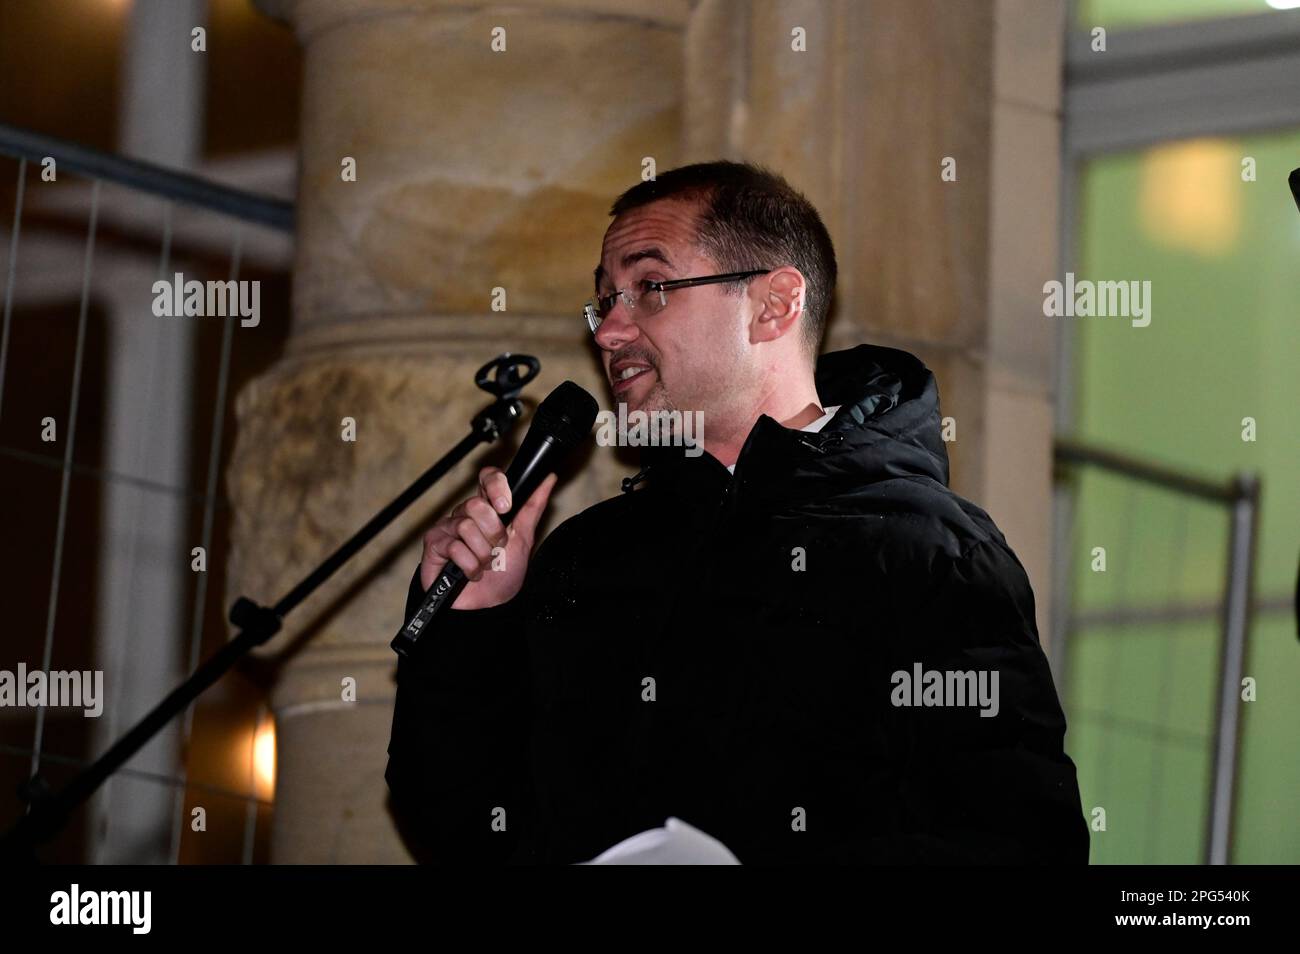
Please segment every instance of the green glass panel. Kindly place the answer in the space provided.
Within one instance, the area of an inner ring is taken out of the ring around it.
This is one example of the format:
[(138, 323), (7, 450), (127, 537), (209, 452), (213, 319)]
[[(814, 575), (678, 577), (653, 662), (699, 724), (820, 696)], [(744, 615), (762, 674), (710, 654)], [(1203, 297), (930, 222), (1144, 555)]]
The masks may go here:
[[(1076, 387), (1074, 437), (1219, 481), (1243, 470), (1259, 474), (1263, 486), (1255, 586), (1257, 599), (1276, 602), (1290, 600), (1300, 554), (1300, 216), (1286, 186), (1288, 172), (1300, 165), (1300, 131), (1186, 141), (1090, 160), (1079, 179), (1077, 280), (1149, 282), (1149, 325), (1129, 317), (1054, 318), (1070, 323)], [(1120, 609), (1216, 606), (1222, 598), (1227, 566), (1228, 524), (1226, 509), (1106, 474), (1086, 470), (1078, 479), (1071, 582), (1076, 619), (1068, 666), (1069, 749), (1079, 764), (1085, 808), (1105, 807), (1108, 831), (1093, 833), (1093, 861), (1101, 863), (1196, 862), (1203, 850), (1220, 633), (1216, 615), (1118, 623), (1106, 616)], [(1245, 704), (1234, 861), (1300, 863), (1300, 827), (1293, 819), (1300, 778), (1294, 735), (1300, 720), (1300, 651), (1293, 614), (1287, 608), (1257, 614), (1250, 635), (1246, 673), (1255, 680), (1257, 699)]]

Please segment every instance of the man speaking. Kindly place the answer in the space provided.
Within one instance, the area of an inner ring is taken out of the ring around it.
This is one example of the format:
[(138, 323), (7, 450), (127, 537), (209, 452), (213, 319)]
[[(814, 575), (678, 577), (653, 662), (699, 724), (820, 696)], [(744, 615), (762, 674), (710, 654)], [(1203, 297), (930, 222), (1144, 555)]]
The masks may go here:
[(641, 448), (642, 468), (619, 494), (560, 524), (534, 551), (534, 532), (556, 480), (551, 475), (505, 529), (512, 498), (502, 470), (481, 470), (479, 492), (430, 529), (406, 607), (408, 617), (449, 560), (471, 579), (413, 656), (401, 659), (387, 774), (395, 817), (417, 858), (440, 862), (574, 863), (675, 817), (721, 841), (743, 863), (1084, 863), (1089, 845), (1073, 763), (1063, 750), (1065, 721), (1035, 628), (1033, 596), (1025, 572), (986, 512), (950, 491), (936, 384), (926, 366), (906, 352), (865, 345), (817, 358), (837, 275), (833, 244), (816, 210), (779, 176), (749, 164), (713, 162), (675, 169), (627, 191), (614, 203), (586, 316), (615, 400), (630, 411), (700, 413), (704, 454), (664, 445)]

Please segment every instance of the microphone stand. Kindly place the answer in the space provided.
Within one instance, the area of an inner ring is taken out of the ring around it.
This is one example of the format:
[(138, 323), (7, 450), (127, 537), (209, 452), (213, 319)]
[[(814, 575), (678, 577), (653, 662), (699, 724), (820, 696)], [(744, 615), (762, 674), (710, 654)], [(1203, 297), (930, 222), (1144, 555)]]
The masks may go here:
[[(20, 786), (19, 795), (28, 805), (27, 813), (0, 836), (0, 860), (36, 862), (35, 846), (50, 839), (65, 826), (73, 811), (156, 733), (257, 645), (262, 645), (279, 631), (284, 617), (323, 584), (334, 573), (479, 444), (493, 443), (512, 429), (522, 414), (519, 391), (539, 373), (540, 361), (533, 356), (506, 352), (478, 369), (475, 385), (497, 396), (495, 401), (472, 419), (470, 433), (363, 526), (273, 606), (265, 607), (241, 595), (230, 608), (229, 619), (240, 631), (101, 756), (75, 776), (56, 794), (38, 773)], [(528, 369), (521, 376), (520, 365)]]

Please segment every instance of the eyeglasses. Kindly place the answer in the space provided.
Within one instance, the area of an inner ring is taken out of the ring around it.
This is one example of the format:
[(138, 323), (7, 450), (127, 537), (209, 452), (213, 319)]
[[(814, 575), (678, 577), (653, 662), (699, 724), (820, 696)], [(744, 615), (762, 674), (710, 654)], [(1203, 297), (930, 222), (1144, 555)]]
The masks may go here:
[(645, 316), (655, 315), (667, 305), (666, 293), (676, 289), (745, 280), (769, 272), (771, 269), (755, 269), (700, 277), (660, 281), (641, 279), (627, 289), (621, 289), (588, 301), (583, 306), (583, 316), (590, 331), (593, 335), (621, 299), (630, 312), (639, 310)]

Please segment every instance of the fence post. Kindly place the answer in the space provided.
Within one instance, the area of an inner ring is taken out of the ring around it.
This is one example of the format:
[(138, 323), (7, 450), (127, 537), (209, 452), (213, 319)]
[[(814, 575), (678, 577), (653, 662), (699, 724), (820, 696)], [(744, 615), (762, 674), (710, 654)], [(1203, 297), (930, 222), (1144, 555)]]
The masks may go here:
[(1235, 495), (1231, 511), (1228, 576), (1225, 597), (1218, 702), (1217, 706), (1208, 834), (1206, 845), (1206, 865), (1224, 865), (1230, 862), (1240, 730), (1240, 693), (1251, 613), (1253, 574), (1259, 487), (1258, 478), (1251, 474), (1238, 474), (1233, 483)]

